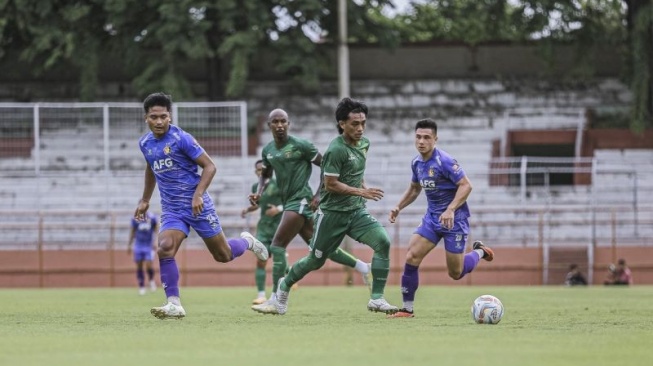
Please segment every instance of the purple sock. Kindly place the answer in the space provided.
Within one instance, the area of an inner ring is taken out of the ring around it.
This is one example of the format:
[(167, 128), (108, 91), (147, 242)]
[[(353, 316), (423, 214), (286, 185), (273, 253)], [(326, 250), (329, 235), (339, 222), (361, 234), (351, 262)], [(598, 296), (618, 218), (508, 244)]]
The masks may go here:
[(233, 239), (228, 239), (228, 244), (231, 248), (232, 254), (232, 260), (242, 255), (247, 249), (249, 245), (248, 241), (246, 239), (240, 238), (231, 238)]
[(138, 283), (139, 287), (143, 287), (144, 285), (144, 271), (141, 269), (137, 269), (136, 272)]
[(174, 258), (165, 258), (159, 259), (160, 267), (160, 272), (161, 284), (165, 291), (166, 297), (174, 296), (179, 297), (179, 289), (178, 285), (179, 277), (179, 271)]
[(462, 278), (467, 274), (473, 271), (474, 269), (477, 265), (480, 259), (479, 254), (474, 251), (472, 251), (464, 255), (464, 261), (463, 270), (460, 277), (458, 279)]
[(418, 267), (406, 263), (405, 266), (401, 281), (401, 289), (403, 301), (414, 301), (415, 295), (419, 285)]
[(149, 269), (147, 270), (148, 278), (150, 281), (153, 280), (154, 276), (154, 271), (153, 269)]

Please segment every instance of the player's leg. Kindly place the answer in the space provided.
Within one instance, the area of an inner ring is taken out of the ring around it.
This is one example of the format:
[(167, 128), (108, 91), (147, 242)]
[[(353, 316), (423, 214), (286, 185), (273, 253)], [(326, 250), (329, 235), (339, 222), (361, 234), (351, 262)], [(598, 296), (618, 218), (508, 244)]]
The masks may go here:
[(257, 259), (256, 263), (255, 272), (255, 281), (257, 289), (257, 297), (251, 303), (255, 305), (261, 304), (267, 300), (265, 290), (266, 271), (265, 269), (267, 262)]
[[(415, 232), (411, 237), (408, 250), (406, 254), (406, 259), (401, 280), (402, 303), (402, 308), (395, 314), (390, 317), (395, 318), (408, 318), (413, 317), (415, 295), (419, 285), (419, 266), (428, 253), (434, 249), (440, 238), (432, 232), (435, 236), (428, 235), (432, 239), (429, 239)], [(418, 230), (424, 227), (422, 224)]]
[(185, 217), (189, 224), (198, 234), (203, 240), (207, 248), (212, 255), (215, 261), (223, 263), (229, 262), (240, 256), (247, 250), (252, 251), (259, 260), (267, 260), (268, 256), (267, 250), (261, 242), (248, 232), (242, 232), (240, 238), (227, 238), (221, 228), (219, 218), (213, 209), (206, 209), (199, 216)]
[[(350, 253), (339, 247), (327, 258), (335, 262), (356, 270), (362, 275), (366, 286), (371, 289), (371, 264), (362, 261)], [(312, 238), (314, 224), (312, 218), (306, 220), (305, 224), (301, 229), (299, 234), (308, 245)]]
[(150, 291), (154, 292), (156, 289), (156, 283), (154, 279), (154, 272), (153, 263), (154, 251), (152, 250), (148, 250), (144, 253), (145, 257), (143, 262), (144, 264), (146, 273), (147, 273), (150, 290)]
[(452, 279), (457, 280), (461, 279), (467, 274), (473, 271), (477, 266), (479, 261), (483, 258), (489, 261), (493, 259), (493, 254), (492, 250), (479, 241), (473, 243), (473, 250), (463, 255), (465, 249), (468, 236), (469, 226), (468, 219), (454, 221), (454, 226), (451, 230), (443, 233), (443, 237), (445, 246), (448, 274)]
[(137, 281), (139, 289), (139, 294), (144, 295), (146, 291), (144, 286), (145, 280), (144, 264), (144, 260), (142, 258), (142, 253), (139, 252), (135, 250), (134, 253), (135, 260), (136, 266), (136, 273)]
[(368, 310), (377, 312), (379, 311), (389, 314), (396, 312), (398, 308), (388, 303), (384, 298), (384, 292), (389, 271), (389, 257), (390, 239), (384, 227), (372, 216), (364, 208), (351, 213), (348, 232), (347, 234), (354, 239), (371, 247), (374, 251), (371, 267), (373, 279), (371, 294), (371, 298), (368, 304)]
[(272, 240), (270, 251), (273, 263), (272, 272), (272, 294), (276, 293), (279, 280), (284, 276), (288, 267), (287, 254), (286, 248), (292, 240), (307, 224), (307, 217), (293, 210), (292, 204), (285, 204), (282, 218)]
[(167, 299), (167, 303), (160, 307), (155, 307), (151, 309), (151, 313), (156, 317), (160, 319), (177, 318), (177, 319), (185, 317), (185, 311), (181, 305), (179, 293), (179, 270), (175, 260), (175, 256), (182, 242), (187, 236), (189, 227), (179, 220), (165, 220), (165, 216), (162, 215), (162, 230), (158, 237), (159, 243), (157, 252), (160, 266), (160, 275), (161, 283)]

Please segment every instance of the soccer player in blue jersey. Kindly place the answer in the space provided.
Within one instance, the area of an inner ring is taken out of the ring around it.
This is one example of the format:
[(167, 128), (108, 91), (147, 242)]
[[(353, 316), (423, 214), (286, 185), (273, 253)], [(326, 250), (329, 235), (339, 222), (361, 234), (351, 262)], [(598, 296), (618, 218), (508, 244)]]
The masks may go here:
[(422, 221), (410, 239), (401, 285), (404, 306), (396, 313), (388, 316), (395, 318), (412, 318), (414, 298), (419, 284), (418, 269), (423, 259), (444, 238), (448, 274), (452, 279), (458, 280), (474, 270), (481, 258), (492, 262), (494, 255), (492, 250), (479, 241), (474, 242), (472, 251), (464, 254), (469, 228), (468, 220), (470, 212), (466, 201), (472, 190), (472, 185), (462, 168), (452, 156), (435, 146), (437, 141), (437, 123), (431, 119), (422, 119), (415, 124), (415, 145), (419, 154), (411, 161), (412, 177), (410, 184), (397, 205), (389, 214), (389, 222), (394, 223), (401, 210), (411, 204), (419, 195), (421, 191), (425, 191), (428, 207)]
[[(171, 97), (163, 93), (153, 93), (144, 100), (145, 121), (151, 131), (139, 139), (139, 146), (147, 163), (145, 171), (143, 195), (134, 213), (135, 220), (144, 221), (154, 189), (158, 183), (161, 200), (162, 212), (157, 254), (159, 259), (161, 283), (165, 291), (167, 302), (163, 306), (151, 308), (151, 313), (159, 319), (182, 318), (186, 315), (179, 298), (179, 271), (174, 256), (192, 228), (197, 232), (216, 261), (226, 263), (242, 255), (245, 250), (251, 250), (259, 260), (266, 260), (268, 256), (265, 246), (248, 232), (242, 232), (239, 238), (227, 239), (223, 231), (211, 197), (206, 192), (216, 172), (216, 165), (191, 134), (172, 124), (171, 115), (172, 102)], [(201, 175), (198, 168), (202, 168)]]
[(131, 229), (127, 249), (129, 255), (133, 252), (133, 259), (137, 266), (136, 272), (139, 289), (139, 294), (143, 295), (146, 293), (145, 284), (145, 269), (147, 272), (151, 292), (156, 290), (156, 284), (154, 280), (154, 272), (152, 264), (153, 256), (156, 245), (155, 239), (159, 226), (158, 219), (152, 212), (145, 212), (145, 220), (138, 222), (135, 218), (131, 218)]

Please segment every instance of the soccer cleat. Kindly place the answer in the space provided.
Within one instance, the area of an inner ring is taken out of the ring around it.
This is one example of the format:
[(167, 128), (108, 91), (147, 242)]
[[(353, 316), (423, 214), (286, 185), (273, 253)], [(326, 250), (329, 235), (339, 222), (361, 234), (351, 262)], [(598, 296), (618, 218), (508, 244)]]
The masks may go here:
[(362, 275), (362, 279), (365, 286), (367, 286), (370, 293), (371, 295), (373, 279), (371, 267), (371, 263), (367, 263), (368, 268), (368, 272), (366, 273), (361, 273)]
[(268, 300), (264, 297), (259, 297), (255, 299), (252, 302), (253, 305), (258, 305), (262, 304)]
[(248, 245), (248, 250), (252, 251), (258, 259), (264, 261), (268, 259), (268, 252), (266, 247), (257, 239), (253, 235), (248, 232), (241, 232), (240, 237), (248, 241), (249, 247)]
[(159, 319), (180, 319), (186, 316), (185, 311), (181, 305), (176, 305), (170, 302), (169, 302), (160, 307), (153, 307), (150, 312), (154, 316)]
[(252, 306), (251, 309), (259, 313), (264, 314), (268, 314), (277, 315), (279, 314), (277, 308), (275, 304), (277, 300), (271, 299), (270, 299), (261, 304)]
[(157, 288), (156, 283), (154, 280), (151, 280), (150, 283), (150, 291), (152, 292), (156, 291)]
[(139, 295), (145, 295), (146, 293), (146, 289), (144, 287), (140, 287), (139, 290)]
[(404, 308), (403, 308), (396, 312), (397, 313), (387, 315), (387, 318), (412, 318), (415, 316), (414, 315), (413, 311), (410, 311)]
[(276, 299), (273, 304), (276, 308), (279, 315), (283, 315), (287, 312), (289, 292), (287, 291), (283, 291), (281, 285), (284, 280), (284, 276), (279, 280), (276, 295)]
[(473, 250), (480, 249), (482, 250), (484, 254), (482, 258), (486, 260), (487, 261), (492, 261), (494, 258), (494, 253), (491, 248), (490, 248), (485, 245), (480, 241), (475, 241), (473, 244)]
[(371, 299), (368, 303), (367, 307), (369, 311), (378, 312), (382, 312), (386, 314), (393, 314), (399, 311), (397, 307), (390, 304), (383, 298), (377, 299)]

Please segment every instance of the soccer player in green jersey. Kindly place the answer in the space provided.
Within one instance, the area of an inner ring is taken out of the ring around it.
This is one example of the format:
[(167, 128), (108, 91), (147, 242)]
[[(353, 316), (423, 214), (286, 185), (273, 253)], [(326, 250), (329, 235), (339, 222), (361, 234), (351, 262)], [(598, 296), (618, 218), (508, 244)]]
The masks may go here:
[(316, 215), (315, 226), (309, 254), (293, 265), (287, 275), (279, 281), (276, 298), (273, 304), (276, 308), (278, 314), (286, 314), (290, 288), (307, 274), (322, 267), (329, 256), (337, 250), (346, 234), (353, 239), (371, 247), (374, 251), (371, 267), (373, 278), (371, 297), (367, 305), (368, 310), (390, 314), (397, 312), (398, 308), (388, 303), (383, 296), (389, 270), (389, 257), (390, 239), (384, 227), (367, 211), (365, 203), (368, 199), (379, 201), (383, 196), (383, 191), (378, 188), (367, 187), (364, 182), (365, 164), (370, 142), (364, 135), (368, 109), (364, 103), (350, 98), (344, 98), (338, 104), (335, 115), (340, 135), (333, 140), (326, 151), (321, 166), (323, 182), (321, 186), (321, 200)]
[[(245, 217), (246, 214), (260, 209), (260, 217), (256, 229), (256, 237), (266, 248), (269, 253), (272, 239), (281, 220), (283, 208), (280, 192), (276, 183), (276, 179), (271, 178), (266, 188), (262, 193), (257, 205), (251, 205), (241, 211), (241, 217)], [(255, 282), (257, 287), (258, 295), (252, 302), (255, 305), (261, 304), (267, 300), (265, 291), (266, 273), (265, 268), (268, 260), (263, 260), (257, 259), (255, 274)], [(263, 170), (263, 164), (262, 160), (255, 161), (255, 175), (260, 178)], [(257, 193), (259, 182), (252, 184), (251, 193)]]
[[(258, 192), (250, 195), (249, 199), (252, 204), (257, 204), (270, 178), (275, 174), (284, 209), (283, 216), (270, 245), (270, 253), (273, 260), (273, 294), (267, 301), (259, 305), (253, 305), (252, 310), (266, 314), (277, 314), (277, 308), (274, 306), (278, 281), (284, 276), (287, 267), (286, 248), (292, 239), (299, 234), (308, 245), (313, 235), (313, 210), (319, 200), (319, 194), (314, 195), (308, 183), (312, 172), (312, 165), (321, 166), (322, 156), (314, 145), (309, 141), (288, 134), (290, 122), (287, 113), (281, 109), (275, 109), (269, 115), (268, 124), (274, 139), (262, 149), (263, 170), (259, 182)], [(349, 266), (359, 271), (367, 282), (371, 282), (367, 276), (371, 270), (371, 265), (355, 258), (350, 254), (339, 248), (335, 249), (325, 256), (337, 263)], [(339, 237), (338, 244), (343, 239)]]

